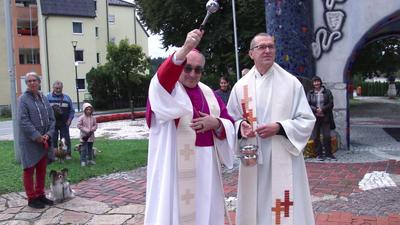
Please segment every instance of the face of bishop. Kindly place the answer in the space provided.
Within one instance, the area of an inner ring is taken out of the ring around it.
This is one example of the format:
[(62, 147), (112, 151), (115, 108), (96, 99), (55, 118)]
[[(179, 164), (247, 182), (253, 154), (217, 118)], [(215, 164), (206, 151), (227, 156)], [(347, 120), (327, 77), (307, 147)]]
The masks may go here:
[(204, 57), (200, 52), (196, 51), (192, 51), (186, 56), (187, 62), (180, 76), (179, 80), (185, 87), (192, 88), (196, 87), (200, 80), (202, 75), (205, 63), (205, 61)]

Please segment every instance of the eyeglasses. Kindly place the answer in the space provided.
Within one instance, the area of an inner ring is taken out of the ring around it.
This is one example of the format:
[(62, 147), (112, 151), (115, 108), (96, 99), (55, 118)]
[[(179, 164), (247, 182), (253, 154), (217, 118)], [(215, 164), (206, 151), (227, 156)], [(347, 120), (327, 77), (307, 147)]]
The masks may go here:
[(254, 50), (254, 49), (262, 51), (266, 50), (268, 48), (270, 50), (274, 50), (275, 48), (275, 46), (273, 45), (258, 45), (253, 47), (249, 50)]
[(203, 71), (203, 67), (199, 66), (193, 68), (191, 65), (185, 65), (183, 70), (184, 70), (185, 73), (191, 73), (191, 72), (193, 69), (195, 73), (198, 74), (202, 73)]

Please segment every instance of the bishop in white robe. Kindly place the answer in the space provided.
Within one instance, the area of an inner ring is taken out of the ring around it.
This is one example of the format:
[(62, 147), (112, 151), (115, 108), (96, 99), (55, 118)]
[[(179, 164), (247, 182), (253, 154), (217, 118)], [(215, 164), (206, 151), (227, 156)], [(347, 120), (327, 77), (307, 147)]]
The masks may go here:
[(233, 120), (229, 115), (223, 102), (210, 88), (200, 82), (201, 73), (205, 63), (203, 55), (194, 49), (204, 33), (198, 29), (188, 33), (185, 43), (179, 50), (163, 62), (150, 84), (149, 91), (149, 98), (146, 117), (150, 130), (147, 175), (147, 186), (145, 216), (145, 225), (224, 225), (224, 197), (221, 176), (221, 163), (230, 168), (233, 166), (234, 127)]
[(273, 224), (294, 225), (315, 225), (305, 164), (302, 151), (306, 144), (312, 131), (315, 122), (315, 118), (308, 104), (303, 87), (296, 77), (290, 74), (275, 63), (275, 39), (268, 34), (262, 33), (255, 36), (252, 41), (249, 54), (256, 65), (234, 85), (227, 107), (230, 114), (235, 120), (235, 127), (238, 135), (243, 137), (237, 140), (236, 146), (237, 154), (239, 154), (239, 148), (249, 142), (258, 146), (258, 164), (252, 167), (248, 167), (241, 163), (239, 170), (237, 225), (269, 225)]

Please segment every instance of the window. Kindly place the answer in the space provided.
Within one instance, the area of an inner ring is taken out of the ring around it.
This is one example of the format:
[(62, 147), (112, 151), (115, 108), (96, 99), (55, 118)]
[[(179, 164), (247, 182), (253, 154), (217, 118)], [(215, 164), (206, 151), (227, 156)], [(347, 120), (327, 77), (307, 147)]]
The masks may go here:
[(98, 63), (100, 63), (100, 53), (96, 53), (97, 64)]
[(97, 10), (97, 1), (95, 0), (94, 1), (95, 10)]
[(19, 64), (40, 64), (40, 50), (38, 49), (26, 49), (22, 48), (20, 49), (19, 50)]
[(115, 15), (109, 15), (108, 18), (108, 22), (111, 24), (115, 24)]
[(95, 35), (97, 39), (99, 36), (99, 27), (95, 27)]
[(83, 50), (76, 50), (75, 53), (75, 62), (83, 62), (84, 60)]
[(73, 33), (76, 34), (81, 34), (83, 33), (82, 24), (81, 22), (74, 22), (72, 23), (73, 27)]
[(77, 86), (79, 90), (85, 90), (85, 79), (80, 78), (79, 77), (76, 81)]

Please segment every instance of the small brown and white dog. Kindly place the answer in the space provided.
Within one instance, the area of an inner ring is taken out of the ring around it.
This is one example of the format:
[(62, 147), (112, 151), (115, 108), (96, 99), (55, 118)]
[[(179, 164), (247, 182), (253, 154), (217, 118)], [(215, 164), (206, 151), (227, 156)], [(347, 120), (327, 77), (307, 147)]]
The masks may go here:
[(68, 170), (69, 169), (65, 168), (60, 171), (51, 170), (50, 173), (51, 182), (50, 187), (50, 191), (49, 198), (56, 202), (62, 202), (66, 200), (67, 199), (74, 197), (74, 191), (71, 189), (70, 184), (67, 179), (68, 174)]
[(61, 138), (61, 140), (60, 140), (57, 148), (54, 148), (54, 154), (56, 158), (57, 159), (58, 159), (60, 163), (64, 161), (67, 155), (67, 145), (65, 143), (65, 138)]
[[(76, 143), (74, 150), (75, 151), (77, 151), (80, 155), (81, 153), (81, 151), (83, 147), (83, 144), (81, 143), (77, 144)], [(95, 159), (98, 153), (102, 152), (95, 147), (93, 147), (93, 158)]]

